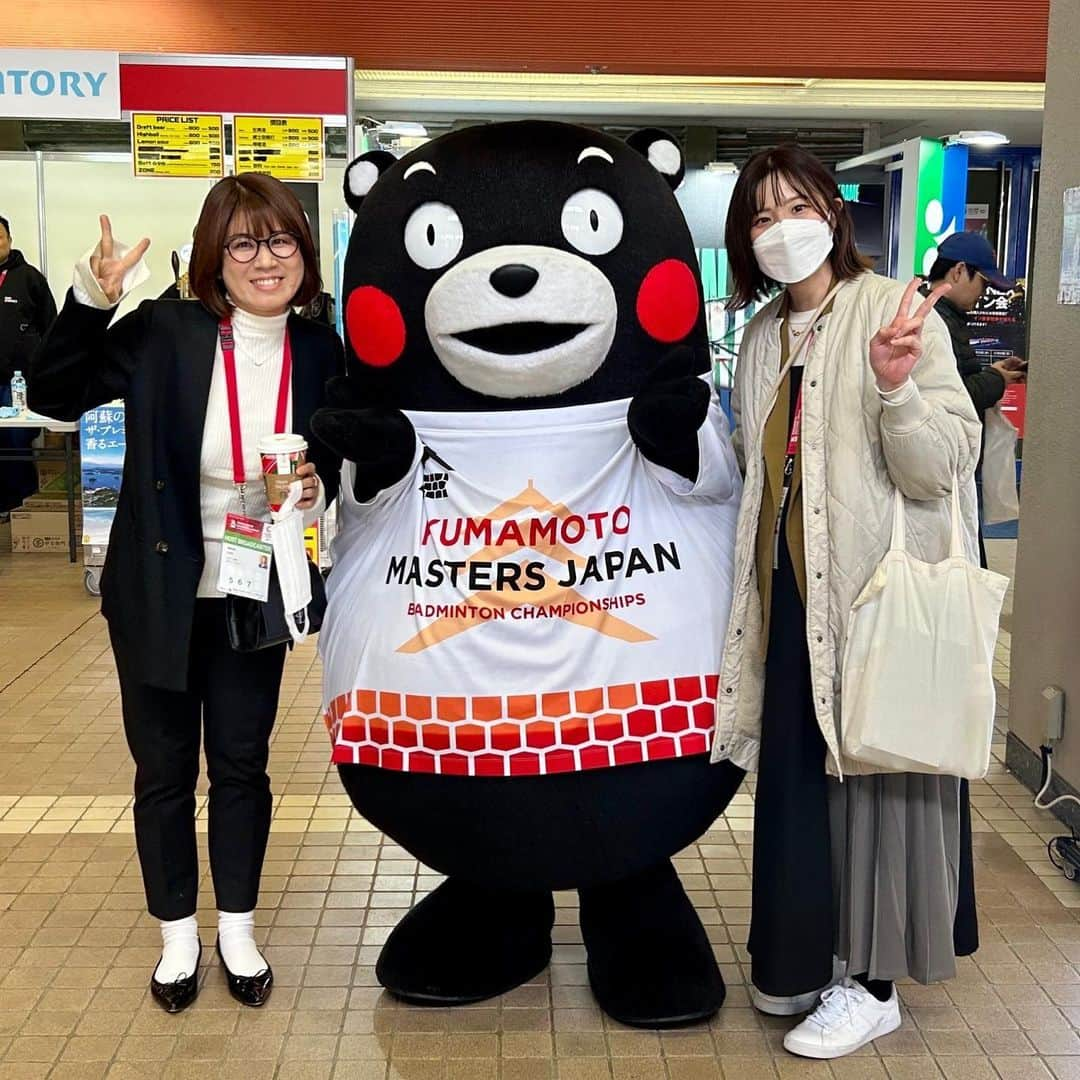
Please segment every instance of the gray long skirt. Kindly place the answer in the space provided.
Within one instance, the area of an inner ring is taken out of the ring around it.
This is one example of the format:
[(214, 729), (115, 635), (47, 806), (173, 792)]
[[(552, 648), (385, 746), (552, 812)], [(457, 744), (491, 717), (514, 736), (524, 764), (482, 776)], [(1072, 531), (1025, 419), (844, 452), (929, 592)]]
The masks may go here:
[(953, 778), (911, 774), (884, 774), (831, 780), (828, 787), (837, 955), (851, 974), (867, 974), (872, 980), (896, 980), (907, 976), (926, 984), (950, 978), (956, 974), (953, 931), (957, 906), (960, 852), (959, 781)]

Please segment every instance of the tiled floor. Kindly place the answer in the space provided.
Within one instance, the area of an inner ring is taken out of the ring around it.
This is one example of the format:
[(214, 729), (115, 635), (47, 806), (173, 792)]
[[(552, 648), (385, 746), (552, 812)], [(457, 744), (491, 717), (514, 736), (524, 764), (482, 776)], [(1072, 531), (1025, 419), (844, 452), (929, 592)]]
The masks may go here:
[[(730, 989), (728, 1003), (713, 1024), (675, 1033), (635, 1032), (604, 1019), (589, 995), (573, 894), (559, 895), (554, 964), (543, 977), (498, 1001), (457, 1011), (408, 1009), (381, 994), (372, 971), (379, 947), (400, 915), (438, 879), (352, 813), (329, 767), (314, 649), (300, 649), (289, 662), (272, 755), (272, 777), (277, 799), (258, 921), (276, 974), (276, 990), (266, 1011), (243, 1010), (227, 996), (218, 962), (205, 953), (203, 989), (195, 1007), (169, 1018), (150, 1001), (145, 984), (158, 954), (158, 930), (145, 913), (129, 815), (131, 768), (121, 730), (117, 692), (103, 624), (83, 590), (81, 570), (49, 555), (0, 558), (0, 1080), (29, 1077), (179, 1080), (186, 1078), (409, 1080), (756, 1080), (766, 1077), (1016, 1080), (1050, 1076), (1080, 1080), (1080, 887), (1064, 880), (1046, 862), (1045, 840), (1060, 831), (1051, 817), (1032, 808), (1030, 795), (996, 763), (988, 780), (972, 788), (983, 948), (949, 985), (902, 987), (905, 1027), (857, 1056), (829, 1065), (791, 1059), (780, 1047), (785, 1023), (763, 1019), (750, 1009), (745, 986), (752, 832), (752, 784), (706, 836), (676, 861), (708, 928)], [(1002, 687), (1000, 723), (1006, 725), (1009, 632), (1003, 631), (995, 673)], [(204, 880), (203, 937), (212, 943), (211, 892)], [(999, 569), (1012, 561), (1012, 544), (997, 542), (990, 552)]]

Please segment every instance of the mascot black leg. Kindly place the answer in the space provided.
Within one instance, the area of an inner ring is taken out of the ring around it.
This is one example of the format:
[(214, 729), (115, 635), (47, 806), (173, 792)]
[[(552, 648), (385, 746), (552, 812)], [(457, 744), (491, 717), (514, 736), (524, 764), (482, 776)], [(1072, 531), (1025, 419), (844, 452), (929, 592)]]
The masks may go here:
[(592, 990), (600, 1007), (615, 1020), (633, 1027), (670, 1028), (707, 1020), (722, 1006), (727, 991), (704, 928), (671, 863), (665, 862), (639, 876), (611, 884), (579, 890), (581, 928), (588, 955), (588, 972)]
[(439, 1006), (461, 1005), (481, 1001), (507, 992), (539, 975), (551, 961), (554, 908), (551, 892), (516, 892), (487, 887), (451, 877), (404, 916), (385, 944), (376, 966), (377, 979), (390, 993), (413, 1004)]
[(448, 880), (406, 915), (387, 941), (376, 968), (380, 983), (398, 997), (417, 1004), (466, 1004), (502, 993), (536, 976), (549, 963), (553, 917), (552, 890), (578, 889), (581, 900), (581, 922), (594, 992), (603, 1009), (622, 1023), (673, 1027), (705, 1019), (721, 1005), (725, 991), (706, 934), (669, 860), (699, 838), (726, 809), (744, 777), (743, 771), (729, 762), (712, 765), (705, 753), (686, 758), (532, 778), (503, 778), (418, 775), (359, 765), (339, 765), (340, 778), (358, 812), (425, 864), (446, 875)]

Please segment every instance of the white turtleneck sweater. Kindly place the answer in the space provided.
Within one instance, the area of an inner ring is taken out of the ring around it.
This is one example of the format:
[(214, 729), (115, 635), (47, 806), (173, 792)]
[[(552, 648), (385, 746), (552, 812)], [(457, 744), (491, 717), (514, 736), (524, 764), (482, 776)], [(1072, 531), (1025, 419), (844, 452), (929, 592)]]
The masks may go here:
[[(246, 510), (249, 517), (268, 521), (270, 516), (257, 444), (262, 437), (273, 433), (282, 371), (284, 336), (288, 314), (262, 318), (234, 308), (232, 318), (235, 346), (235, 357), (246, 483)], [(232, 444), (224, 363), (219, 340), (216, 350), (200, 458), (201, 502), (205, 563), (197, 594), (201, 598), (222, 597), (217, 588), (226, 513), (241, 513), (241, 501), (233, 480)], [(317, 505), (304, 514), (305, 526), (314, 522), (326, 507), (321, 483)], [(284, 430), (292, 430), (292, 395), (290, 390)]]
[[(270, 317), (256, 316), (234, 307), (232, 317), (246, 487), (247, 516), (263, 520), (270, 518), (257, 443), (263, 436), (274, 432), (283, 361), (284, 334), (289, 313)], [(217, 588), (226, 513), (241, 513), (240, 498), (233, 481), (232, 445), (224, 362), (219, 341), (216, 347), (200, 457), (200, 494), (205, 563), (197, 594), (199, 598), (222, 598)], [(88, 289), (89, 259), (77, 265), (73, 291), (78, 302), (95, 307), (108, 307)], [(320, 478), (317, 504), (303, 514), (305, 526), (313, 524), (325, 509), (325, 491)], [(290, 390), (284, 430), (292, 430), (292, 395)]]

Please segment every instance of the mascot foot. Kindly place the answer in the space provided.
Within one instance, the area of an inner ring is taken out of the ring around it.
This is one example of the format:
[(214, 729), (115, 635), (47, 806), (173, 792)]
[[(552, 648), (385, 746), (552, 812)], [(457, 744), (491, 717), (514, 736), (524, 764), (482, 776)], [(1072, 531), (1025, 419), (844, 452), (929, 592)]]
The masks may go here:
[(580, 890), (580, 923), (588, 955), (588, 973), (594, 995), (601, 1008), (617, 1021), (633, 1027), (666, 1028), (684, 1026), (709, 1019), (721, 1006), (727, 992), (705, 930), (672, 865), (667, 863), (637, 877), (601, 887)]
[(412, 1004), (438, 1006), (461, 1005), (481, 1001), (507, 992), (537, 976), (549, 964), (552, 950), (551, 932), (555, 917), (552, 894), (489, 889), (457, 879), (448, 879), (402, 918), (383, 947), (376, 968), (377, 980), (393, 995)]

